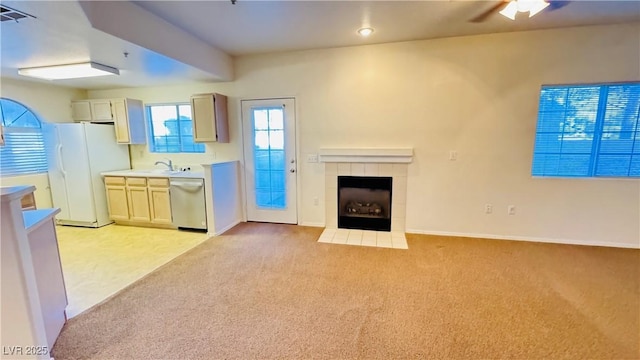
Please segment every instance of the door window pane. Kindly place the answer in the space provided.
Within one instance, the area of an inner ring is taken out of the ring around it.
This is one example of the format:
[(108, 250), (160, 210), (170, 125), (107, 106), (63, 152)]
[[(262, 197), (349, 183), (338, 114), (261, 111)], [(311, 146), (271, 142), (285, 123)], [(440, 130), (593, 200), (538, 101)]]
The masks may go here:
[(275, 209), (286, 209), (286, 165), (284, 147), (284, 113), (282, 108), (253, 108), (252, 112), (254, 144), (254, 163), (256, 206), (260, 208)]

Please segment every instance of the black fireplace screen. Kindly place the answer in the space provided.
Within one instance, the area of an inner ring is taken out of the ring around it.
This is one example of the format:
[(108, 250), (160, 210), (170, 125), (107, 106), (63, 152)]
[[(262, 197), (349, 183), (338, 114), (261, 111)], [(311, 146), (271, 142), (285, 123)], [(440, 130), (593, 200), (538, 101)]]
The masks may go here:
[(338, 176), (338, 227), (342, 228), (372, 230), (383, 231), (390, 231), (391, 215), (392, 177), (386, 177), (341, 176)]

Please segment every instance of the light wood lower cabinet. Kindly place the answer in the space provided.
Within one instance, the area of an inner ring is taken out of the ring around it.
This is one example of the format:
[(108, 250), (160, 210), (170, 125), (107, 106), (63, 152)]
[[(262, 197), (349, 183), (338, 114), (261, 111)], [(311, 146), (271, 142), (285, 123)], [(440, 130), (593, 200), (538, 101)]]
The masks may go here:
[(118, 221), (122, 220), (126, 221), (129, 220), (129, 209), (127, 197), (126, 183), (124, 177), (105, 177), (105, 184), (107, 199), (108, 209), (111, 220)]
[(147, 179), (145, 178), (129, 177), (131, 178), (126, 178), (129, 211), (130, 221), (151, 222), (149, 203), (149, 192), (147, 188)]
[(158, 224), (172, 224), (172, 219), (169, 186), (169, 180), (166, 178), (149, 178), (148, 188), (149, 192), (149, 201), (151, 213), (151, 222)]
[(105, 182), (109, 213), (111, 219), (118, 223), (123, 223), (133, 225), (172, 227), (172, 221), (168, 178), (121, 177), (113, 176), (105, 176)]

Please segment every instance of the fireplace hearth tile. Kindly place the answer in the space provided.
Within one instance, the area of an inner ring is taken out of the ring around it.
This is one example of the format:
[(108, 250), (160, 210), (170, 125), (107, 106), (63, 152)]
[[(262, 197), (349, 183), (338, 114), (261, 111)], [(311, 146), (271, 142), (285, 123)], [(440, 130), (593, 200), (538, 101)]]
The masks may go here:
[(404, 232), (385, 232), (377, 231), (327, 228), (323, 232), (317, 242), (336, 244), (357, 246), (378, 247), (398, 249), (408, 249), (408, 246)]
[(347, 244), (352, 245), (360, 245), (362, 241), (362, 231), (356, 231), (358, 230), (354, 231), (350, 231), (347, 240)]

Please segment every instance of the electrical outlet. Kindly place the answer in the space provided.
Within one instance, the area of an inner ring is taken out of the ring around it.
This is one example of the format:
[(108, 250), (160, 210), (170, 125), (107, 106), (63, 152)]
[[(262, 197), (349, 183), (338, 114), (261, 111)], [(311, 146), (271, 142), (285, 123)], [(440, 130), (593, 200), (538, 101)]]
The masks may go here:
[(319, 199), (318, 197), (314, 197), (313, 202), (314, 206), (318, 206), (319, 204)]
[(485, 207), (485, 213), (487, 214), (491, 214), (493, 210), (492, 204), (486, 204)]
[(454, 150), (451, 150), (449, 154), (449, 160), (452, 161), (456, 161), (458, 156), (458, 152)]
[(513, 205), (509, 205), (508, 208), (508, 215), (515, 215), (516, 213), (516, 207)]

